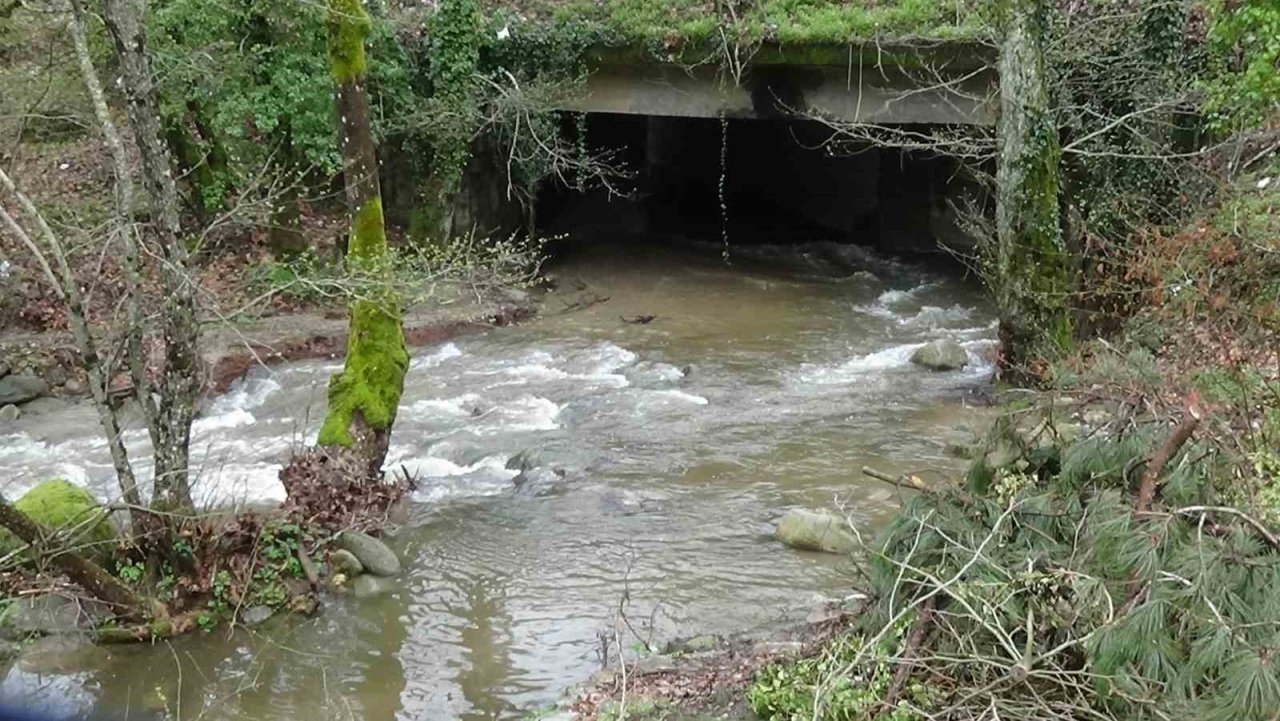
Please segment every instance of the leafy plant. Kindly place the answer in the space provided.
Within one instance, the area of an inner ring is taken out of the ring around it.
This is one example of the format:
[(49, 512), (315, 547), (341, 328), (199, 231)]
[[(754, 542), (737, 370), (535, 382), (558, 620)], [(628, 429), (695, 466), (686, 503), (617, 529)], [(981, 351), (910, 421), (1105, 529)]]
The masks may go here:
[[(874, 718), (889, 721), (912, 721), (923, 717), (911, 712), (905, 701), (885, 714), (883, 705), (894, 674), (885, 659), (901, 645), (906, 624), (900, 624), (897, 631), (879, 642), (868, 654), (864, 637), (854, 634), (837, 637), (816, 657), (772, 664), (759, 672), (747, 695), (751, 707), (760, 717), (774, 721), (869, 721)], [(908, 691), (908, 696), (923, 697), (927, 694), (922, 684), (915, 684)]]
[(1212, 72), (1202, 83), (1207, 95), (1206, 105), (1218, 131), (1228, 132), (1262, 124), (1280, 111), (1280, 6), (1271, 0), (1212, 0), (1208, 5), (1208, 21), (1207, 42), (1213, 53)]
[(132, 584), (137, 584), (145, 575), (145, 566), (140, 562), (117, 561), (117, 576), (127, 583)]

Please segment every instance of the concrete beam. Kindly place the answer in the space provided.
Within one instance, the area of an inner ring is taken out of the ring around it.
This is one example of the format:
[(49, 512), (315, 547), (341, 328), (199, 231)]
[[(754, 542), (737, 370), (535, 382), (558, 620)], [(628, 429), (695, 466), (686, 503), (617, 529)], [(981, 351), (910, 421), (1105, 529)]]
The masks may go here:
[(815, 113), (843, 121), (882, 124), (932, 124), (995, 125), (997, 76), (993, 68), (981, 65), (944, 74), (886, 64), (859, 67), (855, 60), (846, 65), (754, 65), (741, 85), (721, 81), (714, 66), (704, 65), (688, 68), (673, 64), (603, 64), (588, 78), (586, 98), (566, 109), (593, 112), (688, 117), (769, 118)]

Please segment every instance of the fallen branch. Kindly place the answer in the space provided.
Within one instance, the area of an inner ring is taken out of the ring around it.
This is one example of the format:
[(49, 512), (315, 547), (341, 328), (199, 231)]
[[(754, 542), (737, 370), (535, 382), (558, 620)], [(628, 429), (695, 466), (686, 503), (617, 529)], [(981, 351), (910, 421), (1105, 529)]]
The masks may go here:
[(198, 612), (190, 612), (179, 616), (161, 618), (149, 623), (129, 626), (100, 628), (93, 631), (92, 637), (95, 642), (101, 644), (120, 644), (148, 642), (176, 637), (190, 630), (194, 625)]
[(1140, 514), (1148, 511), (1155, 494), (1157, 482), (1167, 463), (1187, 441), (1198, 426), (1202, 418), (1202, 413), (1199, 407), (1197, 395), (1193, 392), (1188, 400), (1188, 411), (1186, 416), (1173, 431), (1147, 465), (1143, 474), (1135, 505), (1136, 512)]
[(910, 474), (904, 474), (896, 477), (885, 472), (864, 465), (860, 471), (865, 475), (901, 488), (918, 491), (926, 494), (934, 492), (924, 481), (917, 476)]
[(300, 543), (296, 550), (296, 554), (303, 572), (313, 590), (318, 590), (320, 585), (319, 577), (316, 569), (309, 555)]
[(918, 615), (907, 638), (893, 678), (885, 696), (884, 703), (887, 712), (896, 706), (898, 698), (910, 675), (914, 658), (923, 646), (932, 629), (932, 620), (935, 597), (930, 597), (920, 606)]
[(95, 598), (111, 606), (114, 612), (121, 617), (136, 619), (146, 617), (146, 606), (141, 598), (115, 578), (107, 573), (97, 564), (74, 551), (63, 549), (45, 549), (45, 540), (51, 536), (42, 527), (0, 495), (0, 524), (35, 550), (49, 550), (47, 558), (54, 567)]
[(1223, 513), (1233, 515), (1239, 518), (1249, 525), (1265, 540), (1274, 548), (1280, 548), (1280, 538), (1273, 533), (1260, 521), (1236, 508), (1221, 506), (1191, 506), (1174, 510), (1172, 515), (1201, 515), (1209, 513)]
[[(928, 495), (936, 494), (938, 490), (928, 485), (917, 475), (906, 473), (899, 476), (895, 476), (868, 466), (863, 466), (861, 472), (865, 475), (902, 489), (913, 490)], [(954, 489), (959, 501), (963, 503), (968, 503), (973, 499), (961, 489)]]

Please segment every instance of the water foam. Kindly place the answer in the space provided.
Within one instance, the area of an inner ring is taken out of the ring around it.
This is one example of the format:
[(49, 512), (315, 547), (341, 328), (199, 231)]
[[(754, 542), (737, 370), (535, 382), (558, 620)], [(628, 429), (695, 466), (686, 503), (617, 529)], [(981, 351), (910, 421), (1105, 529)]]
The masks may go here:
[(656, 396), (667, 399), (672, 399), (692, 403), (696, 405), (708, 405), (709, 401), (707, 398), (675, 389), (668, 389), (666, 390), (655, 390), (647, 392), (652, 396)]
[(936, 306), (923, 306), (915, 315), (898, 321), (900, 325), (911, 328), (922, 329), (937, 329), (953, 323), (968, 321), (972, 315), (972, 309), (957, 304), (947, 308)]
[(231, 390), (215, 399), (208, 407), (207, 416), (214, 416), (232, 413), (238, 410), (249, 410), (263, 406), (270, 396), (281, 390), (281, 384), (272, 377), (262, 377), (251, 379), (246, 379), (236, 383)]
[(439, 365), (450, 359), (462, 356), (462, 352), (454, 343), (448, 342), (430, 354), (413, 359), (410, 364), (410, 369), (415, 369), (431, 368)]
[(840, 364), (817, 366), (805, 366), (798, 374), (802, 382), (821, 385), (849, 383), (873, 373), (906, 367), (910, 364), (910, 357), (924, 343), (912, 343), (892, 346), (869, 354), (857, 356)]
[(443, 399), (425, 399), (414, 402), (407, 409), (411, 415), (429, 415), (435, 413), (442, 413), (457, 416), (466, 416), (473, 415), (474, 409), (478, 408), (482, 399), (479, 395), (472, 393), (467, 393), (462, 395)]

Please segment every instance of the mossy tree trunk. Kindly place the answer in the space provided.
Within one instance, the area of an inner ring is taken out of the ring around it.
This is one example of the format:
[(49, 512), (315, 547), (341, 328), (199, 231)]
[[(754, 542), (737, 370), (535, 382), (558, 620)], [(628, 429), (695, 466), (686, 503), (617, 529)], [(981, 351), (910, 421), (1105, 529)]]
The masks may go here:
[(997, 134), (997, 235), (989, 279), (998, 307), (1004, 371), (1015, 376), (1033, 373), (1032, 362), (1064, 351), (1071, 341), (1070, 313), (1067, 305), (1070, 282), (1070, 256), (1063, 243), (1059, 217), (1060, 147), (1046, 83), (1045, 48), (1049, 10), (1047, 0), (1005, 0), (1003, 23), (1004, 36), (999, 61), (1001, 103)]
[(378, 176), (378, 163), (370, 123), (370, 114), (366, 90), (364, 41), (371, 24), (360, 0), (328, 0), (328, 50), (330, 69), (335, 84), (346, 198), (351, 219), (347, 256), (348, 272), (356, 281), (353, 286), (362, 289), (351, 302), (348, 347), (343, 370), (331, 379), (328, 391), (328, 411), (318, 438), (319, 445), (348, 449), (360, 462), (370, 478), (379, 478), (384, 462), (408, 364), (399, 301), (389, 283), (379, 285), (379, 280), (389, 280), (390, 267)]

